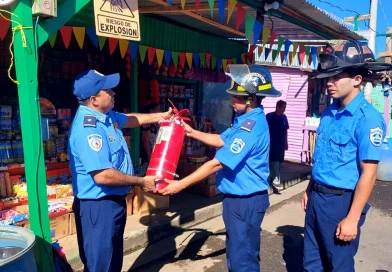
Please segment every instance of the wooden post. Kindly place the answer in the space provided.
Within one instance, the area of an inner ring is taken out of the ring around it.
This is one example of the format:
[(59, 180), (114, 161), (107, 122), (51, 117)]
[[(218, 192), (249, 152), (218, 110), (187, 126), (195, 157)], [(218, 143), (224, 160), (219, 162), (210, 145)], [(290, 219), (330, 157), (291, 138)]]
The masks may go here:
[[(28, 195), (29, 217), (31, 229), (36, 234), (35, 255), (37, 263), (38, 271), (54, 271), (52, 253), (51, 238), (49, 225), (48, 204), (46, 181), (46, 173), (44, 160), (43, 143), (41, 125), (41, 118), (38, 88), (38, 78), (37, 73), (38, 65), (34, 35), (31, 0), (19, 0), (11, 5), (12, 18), (13, 22), (12, 25), (13, 29), (17, 27), (14, 33), (14, 47), (16, 78), (19, 82), (18, 87), (18, 93), (23, 143), (25, 171)], [(23, 36), (23, 32), (26, 39), (26, 43), (24, 43)]]

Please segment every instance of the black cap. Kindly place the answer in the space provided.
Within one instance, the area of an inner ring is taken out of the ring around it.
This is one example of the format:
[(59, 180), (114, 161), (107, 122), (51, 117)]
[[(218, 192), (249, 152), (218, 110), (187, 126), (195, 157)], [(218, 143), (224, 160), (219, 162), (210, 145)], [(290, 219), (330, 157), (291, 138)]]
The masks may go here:
[(323, 53), (319, 55), (320, 61), (317, 70), (319, 74), (314, 78), (325, 78), (334, 76), (343, 72), (353, 70), (358, 71), (361, 75), (371, 74), (375, 72), (383, 71), (392, 69), (392, 65), (391, 64), (375, 62), (375, 58), (373, 53), (369, 47), (358, 41), (336, 41), (328, 44), (328, 45)]

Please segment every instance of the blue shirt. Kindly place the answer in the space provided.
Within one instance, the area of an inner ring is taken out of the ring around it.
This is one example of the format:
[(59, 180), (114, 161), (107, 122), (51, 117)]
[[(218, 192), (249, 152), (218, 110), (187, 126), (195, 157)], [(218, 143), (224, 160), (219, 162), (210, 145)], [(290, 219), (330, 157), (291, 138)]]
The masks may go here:
[(316, 143), (313, 159), (313, 177), (316, 182), (321, 184), (343, 189), (354, 190), (361, 174), (360, 162), (366, 160), (380, 161), (381, 147), (385, 135), (386, 125), (382, 116), (369, 102), (365, 100), (363, 93), (359, 93), (343, 110), (339, 111), (340, 102), (336, 101), (323, 111), (320, 124), (317, 130), (318, 137)]
[(72, 175), (74, 195), (81, 199), (98, 199), (105, 196), (116, 195), (125, 195), (130, 191), (131, 186), (109, 186), (97, 184), (94, 180), (92, 176), (93, 171), (108, 169), (113, 168), (125, 174), (133, 175), (133, 167), (128, 148), (122, 133), (121, 129), (127, 122), (127, 116), (117, 112), (111, 111), (106, 115), (85, 106), (79, 106), (71, 128), (69, 139), (68, 151), (70, 158), (70, 166)]
[(258, 192), (263, 191), (268, 189), (269, 185), (267, 180), (269, 175), (269, 164), (268, 166), (270, 138), (267, 123), (263, 107), (259, 107), (234, 119), (233, 126), (224, 132), (220, 136), (225, 145), (217, 151), (215, 158), (223, 164), (223, 169), (218, 171), (216, 184), (219, 191), (225, 194), (241, 195), (247, 195)]
[(270, 112), (266, 116), (269, 128), (270, 136), (270, 161), (274, 161), (283, 162), (284, 160), (284, 155), (287, 143), (287, 130), (289, 129), (289, 125), (286, 114), (279, 115), (274, 112)]

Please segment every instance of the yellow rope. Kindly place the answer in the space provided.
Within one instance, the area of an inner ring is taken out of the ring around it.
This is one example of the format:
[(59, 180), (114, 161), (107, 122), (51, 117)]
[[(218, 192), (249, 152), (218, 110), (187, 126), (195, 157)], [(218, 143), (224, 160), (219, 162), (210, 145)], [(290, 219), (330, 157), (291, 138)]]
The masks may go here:
[(9, 46), (9, 50), (11, 55), (11, 61), (10, 66), (8, 70), (8, 76), (12, 82), (16, 83), (14, 84), (19, 84), (19, 82), (11, 77), (11, 71), (13, 66), (14, 60), (14, 56), (12, 48), (14, 41), (15, 33), (20, 30), (22, 42), (22, 45), (25, 49), (27, 46), (27, 41), (26, 36), (24, 32), (24, 29), (31, 29), (34, 27), (24, 27), (18, 22), (14, 20), (8, 18), (3, 15), (2, 12), (7, 13), (14, 16), (20, 18), (15, 14), (10, 12), (2, 9), (0, 9), (0, 16), (4, 19), (17, 25), (18, 26), (13, 27), (12, 30), (12, 40)]

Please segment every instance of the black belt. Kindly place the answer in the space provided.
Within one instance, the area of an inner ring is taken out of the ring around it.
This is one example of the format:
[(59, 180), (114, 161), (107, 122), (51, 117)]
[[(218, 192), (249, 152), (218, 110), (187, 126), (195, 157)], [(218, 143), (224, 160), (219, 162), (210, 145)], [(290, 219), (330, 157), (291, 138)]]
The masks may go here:
[(104, 196), (98, 199), (78, 199), (76, 196), (75, 198), (79, 200), (80, 200), (84, 201), (82, 200), (95, 201), (106, 200), (119, 201), (124, 200), (126, 197), (126, 195), (106, 195), (108, 196)]
[(238, 195), (228, 194), (224, 194), (224, 197), (241, 198), (247, 198), (252, 197), (258, 195), (263, 195), (268, 193), (268, 190), (264, 190), (264, 191), (257, 192), (247, 195)]
[(322, 185), (315, 182), (313, 184), (313, 190), (319, 192), (329, 194), (341, 195), (346, 191), (345, 189), (341, 189), (333, 188)]

